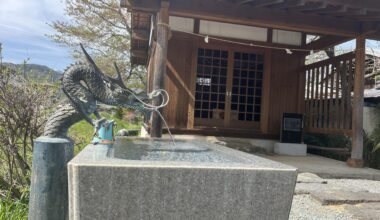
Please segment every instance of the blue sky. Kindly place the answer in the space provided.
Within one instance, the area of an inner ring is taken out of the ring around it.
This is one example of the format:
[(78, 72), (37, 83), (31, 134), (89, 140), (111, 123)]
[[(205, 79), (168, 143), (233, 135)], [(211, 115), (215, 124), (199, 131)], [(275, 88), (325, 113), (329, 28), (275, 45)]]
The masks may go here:
[(29, 63), (33, 63), (46, 65), (56, 70), (63, 70), (68, 64), (72, 62), (69, 50), (53, 42), (45, 35), (55, 32), (47, 23), (57, 20), (63, 20), (67, 19), (64, 14), (64, 4), (63, 0), (0, 0), (0, 41), (3, 45), (3, 52), (4, 62), (21, 63), (26, 59), (30, 57)]

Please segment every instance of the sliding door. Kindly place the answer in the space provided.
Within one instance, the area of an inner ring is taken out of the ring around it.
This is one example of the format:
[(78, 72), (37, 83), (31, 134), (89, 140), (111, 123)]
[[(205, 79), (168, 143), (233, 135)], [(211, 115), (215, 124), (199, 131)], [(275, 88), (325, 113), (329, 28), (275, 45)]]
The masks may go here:
[(261, 103), (264, 68), (264, 55), (259, 53), (248, 53), (227, 49), (222, 49), (198, 48), (197, 55), (197, 65), (195, 93), (194, 118), (194, 126), (200, 126), (219, 127), (257, 129), (258, 130), (261, 116)]

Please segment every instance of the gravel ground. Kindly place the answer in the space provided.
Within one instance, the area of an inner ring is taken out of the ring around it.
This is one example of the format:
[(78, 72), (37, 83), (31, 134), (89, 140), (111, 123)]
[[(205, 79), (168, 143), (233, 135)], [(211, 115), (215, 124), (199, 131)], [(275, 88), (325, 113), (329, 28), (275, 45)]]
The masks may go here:
[[(359, 203), (356, 207), (355, 217), (353, 215), (351, 205), (329, 205), (323, 206), (308, 193), (311, 191), (325, 192), (323, 191), (341, 191), (358, 192), (363, 191), (373, 193), (380, 193), (380, 181), (352, 179), (326, 179), (328, 184), (316, 183), (297, 183), (289, 219), (293, 220), (297, 219), (308, 220), (319, 220), (354, 219), (380, 219), (380, 216), (377, 218), (378, 212), (374, 206), (376, 204), (366, 203), (366, 205), (372, 206), (372, 210), (360, 210), (361, 205)], [(320, 179), (315, 179), (316, 181), (320, 181)], [(367, 216), (375, 216), (375, 218)]]
[(329, 220), (354, 219), (354, 217), (343, 209), (340, 209), (339, 206), (323, 206), (309, 195), (304, 194), (302, 195), (296, 195), (293, 197), (293, 201), (289, 219), (292, 220)]

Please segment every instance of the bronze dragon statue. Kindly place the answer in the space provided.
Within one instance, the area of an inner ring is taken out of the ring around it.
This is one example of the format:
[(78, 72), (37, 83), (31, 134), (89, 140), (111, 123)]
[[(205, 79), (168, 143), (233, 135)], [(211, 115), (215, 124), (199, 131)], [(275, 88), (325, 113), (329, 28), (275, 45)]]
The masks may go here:
[[(62, 79), (62, 90), (69, 100), (67, 104), (61, 105), (49, 118), (45, 126), (44, 135), (50, 137), (66, 138), (68, 130), (72, 125), (84, 119), (96, 128), (104, 121), (97, 110), (97, 102), (108, 105), (134, 109), (147, 114), (151, 111), (145, 108), (143, 102), (149, 101), (157, 96), (150, 96), (143, 94), (136, 94), (131, 90), (127, 88), (123, 82), (118, 68), (115, 63), (115, 67), (117, 74), (117, 78), (112, 78), (102, 73), (85, 49), (80, 45), (88, 63), (77, 63), (70, 66), (64, 71)], [(93, 120), (90, 115), (95, 114), (96, 120)]]

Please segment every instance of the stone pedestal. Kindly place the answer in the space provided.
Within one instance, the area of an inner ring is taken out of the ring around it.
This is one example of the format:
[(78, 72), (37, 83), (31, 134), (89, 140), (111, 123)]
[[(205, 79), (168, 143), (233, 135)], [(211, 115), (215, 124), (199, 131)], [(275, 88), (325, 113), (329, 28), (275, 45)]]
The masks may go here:
[(281, 155), (298, 156), (306, 156), (307, 154), (307, 145), (305, 144), (287, 143), (275, 143), (274, 146), (274, 153), (277, 154)]
[(41, 137), (34, 141), (32, 168), (31, 184), (28, 220), (67, 220), (68, 216), (68, 190), (67, 163), (73, 156), (73, 144), (68, 139)]
[(89, 145), (69, 163), (69, 186), (70, 220), (89, 219), (179, 219), (183, 220), (192, 219), (232, 219), (236, 220), (245, 219), (288, 219), (296, 181), (297, 172), (295, 168), (218, 145), (197, 141), (178, 141), (174, 147), (169, 141), (161, 141), (157, 142), (136, 138), (132, 139), (118, 138), (113, 148), (102, 145)]

